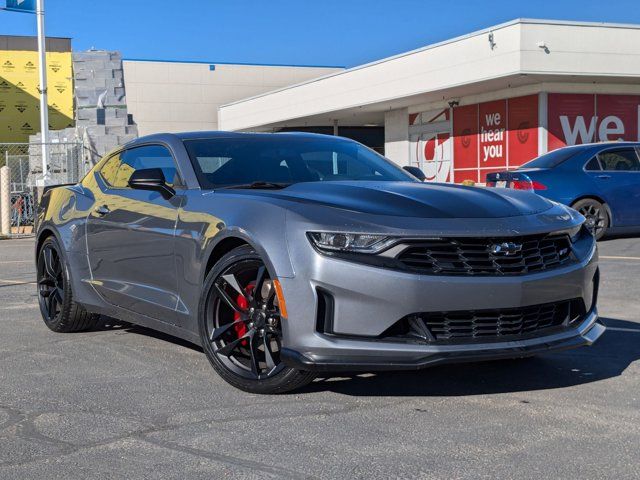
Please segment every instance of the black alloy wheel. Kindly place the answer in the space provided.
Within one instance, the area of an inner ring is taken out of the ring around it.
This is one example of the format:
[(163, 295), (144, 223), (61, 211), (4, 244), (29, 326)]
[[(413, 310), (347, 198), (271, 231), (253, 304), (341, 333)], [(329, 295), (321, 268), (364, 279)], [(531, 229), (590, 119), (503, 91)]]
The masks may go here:
[(37, 270), (38, 274), (38, 295), (41, 312), (46, 323), (54, 323), (58, 317), (62, 314), (64, 300), (65, 284), (63, 273), (63, 264), (59, 253), (52, 242), (48, 242), (41, 250), (38, 260)]
[(278, 361), (282, 335), (280, 329), (281, 319), (272, 280), (268, 276), (265, 266), (259, 261), (247, 260), (234, 264), (215, 280), (209, 301), (208, 310), (209, 327), (208, 332), (209, 341), (213, 343), (216, 356), (236, 374), (255, 380), (268, 378), (278, 372), (284, 366)]
[(38, 298), (41, 314), (46, 326), (53, 331), (63, 333), (82, 331), (94, 328), (100, 323), (100, 316), (87, 311), (83, 306), (75, 302), (71, 287), (68, 269), (62, 250), (55, 237), (51, 236), (44, 240), (39, 250), (37, 258), (37, 280)]
[(575, 203), (573, 207), (586, 218), (585, 225), (592, 233), (597, 240), (603, 237), (609, 225), (609, 217), (604, 205), (595, 199), (584, 199)]
[(280, 393), (300, 387), (313, 379), (313, 374), (292, 369), (283, 364), (281, 360), (283, 318), (281, 314), (275, 282), (264, 263), (251, 247), (239, 247), (223, 257), (207, 276), (200, 311), (200, 328), (204, 350), (216, 371), (228, 382), (240, 389), (255, 393)]

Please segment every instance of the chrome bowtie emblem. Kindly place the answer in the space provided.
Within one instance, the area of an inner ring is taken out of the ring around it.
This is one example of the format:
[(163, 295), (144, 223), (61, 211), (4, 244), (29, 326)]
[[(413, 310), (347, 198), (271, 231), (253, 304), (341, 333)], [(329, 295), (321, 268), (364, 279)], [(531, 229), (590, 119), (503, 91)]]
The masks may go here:
[(522, 244), (518, 244), (513, 242), (504, 242), (499, 244), (492, 244), (490, 248), (491, 253), (495, 255), (511, 256), (519, 253), (522, 249)]

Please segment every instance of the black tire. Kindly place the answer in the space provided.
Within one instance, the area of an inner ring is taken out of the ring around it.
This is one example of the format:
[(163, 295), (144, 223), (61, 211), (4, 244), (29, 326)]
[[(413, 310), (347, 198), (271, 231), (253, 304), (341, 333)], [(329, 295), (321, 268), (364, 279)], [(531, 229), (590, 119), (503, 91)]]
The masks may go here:
[(43, 243), (38, 253), (37, 268), (38, 299), (41, 313), (46, 326), (53, 331), (61, 333), (68, 333), (89, 330), (96, 327), (100, 320), (100, 316), (89, 312), (74, 301), (72, 292), (68, 266), (62, 250), (55, 237), (49, 236)]
[(605, 235), (610, 223), (608, 212), (606, 208), (602, 203), (595, 199), (589, 198), (585, 198), (574, 203), (572, 207), (580, 213), (587, 219), (585, 224), (592, 232), (596, 240), (600, 240)]
[[(212, 366), (225, 381), (237, 388), (247, 392), (261, 394), (274, 394), (287, 392), (301, 387), (309, 383), (315, 378), (314, 374), (288, 367), (280, 362), (279, 353), (281, 346), (281, 320), (273, 283), (269, 283), (273, 277), (258, 254), (250, 246), (241, 246), (224, 255), (206, 277), (202, 291), (198, 314), (200, 334), (203, 348)], [(270, 286), (269, 293), (263, 298), (263, 285)], [(255, 283), (251, 280), (255, 274)]]

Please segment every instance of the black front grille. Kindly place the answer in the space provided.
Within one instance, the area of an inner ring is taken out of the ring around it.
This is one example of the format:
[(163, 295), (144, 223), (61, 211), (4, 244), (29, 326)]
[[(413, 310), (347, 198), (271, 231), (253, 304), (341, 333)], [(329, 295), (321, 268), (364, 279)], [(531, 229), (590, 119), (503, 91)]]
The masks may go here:
[[(407, 270), (426, 274), (457, 275), (515, 275), (546, 270), (560, 266), (570, 261), (571, 255), (571, 244), (568, 235), (538, 235), (506, 238), (450, 238), (419, 241), (413, 242), (397, 256), (397, 260)], [(509, 242), (514, 249), (509, 254), (493, 252), (494, 246)]]
[(416, 313), (403, 318), (382, 336), (420, 339), (427, 342), (448, 342), (477, 340), (484, 341), (509, 337), (519, 337), (535, 335), (542, 331), (570, 326), (585, 316), (584, 303), (578, 299), (559, 302), (514, 308), (465, 311), (431, 312)]

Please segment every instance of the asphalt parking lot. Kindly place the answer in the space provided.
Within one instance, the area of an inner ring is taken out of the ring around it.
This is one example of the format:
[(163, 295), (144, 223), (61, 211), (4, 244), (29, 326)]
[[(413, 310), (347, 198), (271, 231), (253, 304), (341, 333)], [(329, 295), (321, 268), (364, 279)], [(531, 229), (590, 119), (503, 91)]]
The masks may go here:
[(33, 239), (0, 240), (0, 479), (49, 478), (544, 478), (640, 478), (640, 238), (625, 238), (600, 242), (602, 280), (599, 308), (608, 330), (596, 346), (523, 360), (437, 367), (419, 372), (388, 373), (319, 379), (301, 392), (278, 396), (256, 396), (237, 391), (217, 377), (200, 350), (184, 342), (137, 327), (115, 327), (79, 334), (54, 334), (41, 322), (34, 286)]

